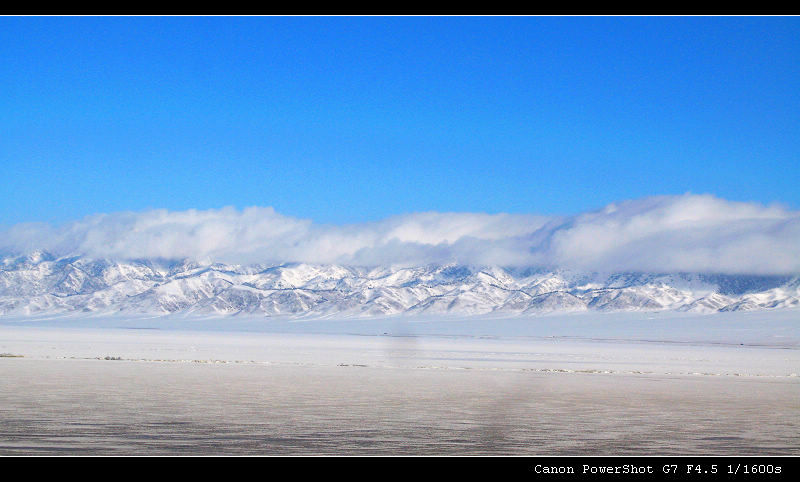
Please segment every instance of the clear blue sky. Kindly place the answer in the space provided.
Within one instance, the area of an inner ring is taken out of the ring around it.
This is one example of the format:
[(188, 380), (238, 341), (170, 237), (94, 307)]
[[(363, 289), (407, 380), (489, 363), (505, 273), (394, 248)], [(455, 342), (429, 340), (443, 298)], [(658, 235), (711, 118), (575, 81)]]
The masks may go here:
[(0, 17), (0, 225), (31, 221), (63, 222), (93, 213), (126, 210), (272, 206), (282, 213), (326, 223), (360, 222), (401, 213), (430, 210), (567, 214), (600, 207), (608, 202), (657, 194), (710, 193), (732, 200), (776, 201), (800, 207), (800, 18), (373, 18), (28, 18)]

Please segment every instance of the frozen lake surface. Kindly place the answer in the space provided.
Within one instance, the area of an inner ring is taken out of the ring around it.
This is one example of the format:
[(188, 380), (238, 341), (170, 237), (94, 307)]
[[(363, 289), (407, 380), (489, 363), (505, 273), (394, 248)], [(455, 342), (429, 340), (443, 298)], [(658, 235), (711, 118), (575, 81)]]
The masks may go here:
[(2, 319), (0, 325), (0, 391), (0, 454), (479, 454), (544, 455), (755, 454), (800, 455), (800, 357), (797, 310), (759, 316), (653, 317), (649, 315), (539, 318), (530, 320), (438, 321), (376, 320), (303, 322), (224, 319)]

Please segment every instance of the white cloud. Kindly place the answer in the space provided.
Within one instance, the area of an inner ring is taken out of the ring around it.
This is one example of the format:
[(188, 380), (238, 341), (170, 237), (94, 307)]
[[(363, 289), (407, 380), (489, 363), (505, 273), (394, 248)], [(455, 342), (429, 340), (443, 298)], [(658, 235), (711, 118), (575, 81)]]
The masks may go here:
[(0, 244), (7, 252), (24, 253), (41, 248), (59, 255), (77, 254), (120, 259), (149, 258), (187, 258), (243, 264), (297, 262), (358, 264), (365, 265), (394, 264), (417, 265), (431, 263), (457, 262), (466, 264), (537, 265), (605, 271), (689, 271), (739, 273), (800, 273), (800, 213), (780, 206), (733, 202), (706, 195), (654, 197), (611, 204), (603, 209), (566, 218), (551, 218), (533, 215), (466, 213), (420, 213), (397, 216), (376, 222), (338, 226), (322, 225), (276, 213), (272, 208), (251, 207), (240, 211), (233, 208), (179, 211), (158, 210), (94, 215), (59, 227), (42, 224), (19, 224), (0, 233)]
[(655, 197), (613, 204), (601, 210), (577, 216), (547, 232), (547, 247), (539, 246), (538, 255), (542, 262), (563, 266), (608, 271), (705, 271), (731, 273), (779, 273), (800, 272), (800, 212), (788, 210), (779, 206), (764, 206), (752, 203), (732, 202), (706, 195)]

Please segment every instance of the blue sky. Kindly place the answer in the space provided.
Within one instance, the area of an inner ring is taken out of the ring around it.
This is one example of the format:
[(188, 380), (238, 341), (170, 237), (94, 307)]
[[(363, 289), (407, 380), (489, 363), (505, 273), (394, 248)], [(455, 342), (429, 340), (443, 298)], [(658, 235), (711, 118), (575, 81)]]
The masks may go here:
[(110, 18), (0, 17), (0, 164), (0, 226), (30, 221), (63, 222), (95, 213), (129, 210), (271, 206), (283, 214), (328, 223), (364, 222), (408, 212), (443, 211), (572, 214), (620, 200), (661, 194), (706, 193), (736, 201), (780, 202), (797, 209), (800, 201), (800, 18), (640, 18), (382, 18)]

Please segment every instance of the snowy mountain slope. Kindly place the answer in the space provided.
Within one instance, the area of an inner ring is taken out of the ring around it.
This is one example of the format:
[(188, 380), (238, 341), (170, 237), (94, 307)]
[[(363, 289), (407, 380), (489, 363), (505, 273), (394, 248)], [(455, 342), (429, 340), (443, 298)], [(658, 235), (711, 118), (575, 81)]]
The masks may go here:
[(276, 266), (205, 264), (188, 261), (147, 260), (123, 261), (77, 257), (57, 258), (45, 252), (35, 252), (27, 256), (9, 256), (0, 261), (0, 314), (24, 315), (79, 312), (96, 313), (146, 313), (254, 314), (268, 316), (353, 317), (407, 314), (502, 315), (531, 315), (553, 312), (580, 311), (649, 311), (672, 310), (694, 312), (734, 311), (800, 307), (800, 278), (796, 276), (754, 276), (684, 273), (622, 273), (604, 274), (534, 268), (505, 268), (494, 266), (435, 265), (415, 267), (367, 267), (328, 265), (288, 264)]

